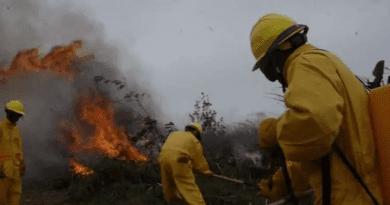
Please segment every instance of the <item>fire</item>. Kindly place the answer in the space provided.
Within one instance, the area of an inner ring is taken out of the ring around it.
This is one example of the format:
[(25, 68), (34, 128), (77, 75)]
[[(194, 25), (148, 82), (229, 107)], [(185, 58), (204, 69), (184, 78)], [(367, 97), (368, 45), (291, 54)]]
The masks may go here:
[(42, 59), (39, 57), (39, 53), (37, 48), (21, 51), (17, 54), (8, 70), (1, 70), (0, 75), (5, 76), (11, 76), (16, 73), (21, 73), (22, 71), (26, 71), (29, 73), (34, 72), (49, 72), (54, 75), (60, 77), (66, 78), (70, 80), (74, 79), (75, 72), (70, 65), (72, 61), (78, 52), (79, 49), (83, 47), (82, 41), (72, 41), (69, 45), (65, 46), (58, 46), (52, 49), (53, 50)]
[(71, 167), (70, 171), (73, 173), (82, 177), (88, 177), (93, 175), (94, 171), (86, 166), (78, 162), (77, 162), (76, 158), (70, 158), (69, 161)]
[[(107, 156), (121, 160), (147, 161), (147, 157), (143, 155), (133, 147), (124, 131), (124, 128), (116, 126), (114, 119), (114, 111), (111, 105), (111, 100), (99, 94), (91, 94), (88, 96), (82, 96), (78, 98), (76, 109), (78, 114), (77, 120), (73, 121), (64, 119), (58, 123), (61, 130), (62, 142), (69, 145), (70, 150), (77, 153), (84, 152), (95, 152), (104, 154)], [(57, 77), (65, 78), (72, 82), (78, 73), (73, 63), (80, 60), (84, 62), (94, 60), (94, 56), (90, 54), (82, 56), (80, 54), (83, 50), (84, 46), (82, 41), (74, 41), (69, 44), (64, 46), (56, 46), (43, 58), (39, 58), (39, 51), (37, 48), (21, 51), (16, 56), (8, 69), (0, 69), (0, 75), (3, 83), (8, 77), (11, 78), (16, 74), (49, 73)], [(84, 176), (90, 176), (94, 171), (79, 163), (74, 159), (69, 160), (72, 172)], [(93, 128), (93, 134), (89, 135), (82, 128), (86, 124)]]
[(86, 143), (84, 141), (82, 137), (83, 136), (81, 128), (78, 128), (73, 124), (68, 121), (61, 121), (62, 127), (66, 126), (71, 134), (72, 138), (70, 145), (71, 150), (75, 152), (95, 152), (102, 153), (112, 158), (115, 158), (123, 160), (146, 161), (147, 157), (140, 153), (133, 147), (124, 131), (123, 127), (119, 127), (115, 125), (114, 116), (114, 112), (111, 106), (110, 100), (101, 95), (96, 95), (92, 96), (84, 96), (79, 98), (77, 108), (76, 107), (78, 115), (77, 117), (80, 124), (87, 124), (93, 127), (94, 130), (92, 135)]

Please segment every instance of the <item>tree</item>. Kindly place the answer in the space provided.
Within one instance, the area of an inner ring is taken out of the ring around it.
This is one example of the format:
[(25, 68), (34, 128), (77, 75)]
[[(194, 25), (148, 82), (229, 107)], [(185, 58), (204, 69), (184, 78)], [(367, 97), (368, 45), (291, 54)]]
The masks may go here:
[(201, 100), (196, 100), (196, 102), (194, 106), (195, 108), (192, 114), (189, 114), (190, 117), (192, 121), (195, 121), (201, 124), (205, 132), (212, 132), (216, 134), (222, 134), (226, 131), (226, 127), (223, 124), (223, 117), (221, 117), (218, 122), (217, 119), (217, 112), (209, 108), (213, 105), (209, 102), (209, 97), (202, 92), (201, 94), (202, 94)]

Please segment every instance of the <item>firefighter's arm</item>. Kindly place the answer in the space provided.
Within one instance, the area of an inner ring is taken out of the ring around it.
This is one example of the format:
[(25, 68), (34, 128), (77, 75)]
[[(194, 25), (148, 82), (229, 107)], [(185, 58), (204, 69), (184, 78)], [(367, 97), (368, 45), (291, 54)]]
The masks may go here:
[(25, 175), (26, 171), (26, 165), (24, 160), (24, 156), (22, 146), (23, 148), (22, 144), (22, 140), (19, 135), (20, 140), (19, 141), (19, 147), (21, 148), (20, 152), (21, 150), (20, 155), (20, 175), (23, 176)]
[(265, 198), (272, 199), (280, 198), (286, 195), (288, 192), (287, 188), (285, 184), (283, 173), (281, 167), (273, 176), (272, 182), (273, 180), (273, 185), (271, 191), (269, 188), (269, 180), (261, 180), (258, 186), (259, 186), (260, 192), (258, 192), (258, 195)]
[(22, 152), (22, 157), (20, 163), (20, 175), (23, 176), (25, 175), (27, 168), (23, 157), (23, 153)]
[(311, 189), (312, 189), (306, 178), (302, 175), (301, 171), (297, 162), (288, 161), (287, 163), (287, 167), (292, 184), (294, 190), (297, 196), (302, 195), (300, 194), (306, 192)]
[(261, 148), (271, 151), (275, 148), (279, 146), (278, 145), (276, 134), (276, 127), (278, 120), (274, 118), (267, 118), (260, 123), (258, 127), (258, 135), (257, 135), (259, 143)]
[(5, 142), (3, 138), (4, 138), (2, 133), (0, 130), (0, 175), (4, 176), (3, 173), (4, 175), (3, 165), (4, 167), (4, 162), (11, 159), (11, 157), (10, 153), (5, 150), (7, 150)]
[(340, 125), (342, 123), (344, 102), (342, 97), (337, 89), (343, 86), (334, 67), (327, 57), (312, 54), (308, 54), (294, 61), (287, 72), (288, 90), (285, 94), (285, 101), (286, 105), (289, 109), (281, 116), (277, 124), (277, 136), (278, 142), (284, 153), (287, 160), (296, 161), (307, 161), (317, 159), (323, 156), (330, 151), (331, 145), (338, 134)]
[(20, 169), (20, 175), (23, 176), (25, 175), (26, 171), (26, 165), (23, 159), (22, 160), (20, 166), (21, 166)]
[(211, 169), (210, 171), (208, 163), (206, 160), (203, 154), (203, 148), (200, 142), (196, 142), (193, 148), (194, 148), (193, 159), (193, 168), (198, 172), (203, 174), (208, 175), (212, 174)]

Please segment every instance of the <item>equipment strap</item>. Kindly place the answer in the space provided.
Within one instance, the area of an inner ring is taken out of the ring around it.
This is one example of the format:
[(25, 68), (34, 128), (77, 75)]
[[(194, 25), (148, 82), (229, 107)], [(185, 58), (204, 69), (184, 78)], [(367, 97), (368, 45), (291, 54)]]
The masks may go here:
[[(321, 159), (322, 167), (323, 191), (323, 204), (326, 205), (330, 205), (331, 196), (330, 193), (331, 182), (330, 177), (330, 158), (324, 160), (325, 156)], [(375, 205), (379, 205), (378, 201), (375, 198), (361, 178), (352, 164), (346, 157), (342, 152), (340, 148), (334, 143), (332, 146), (336, 153), (340, 158), (341, 160), (347, 167), (352, 173), (355, 179), (359, 182), (370, 197), (373, 201)]]
[(282, 151), (282, 150), (279, 151), (283, 154), (281, 154), (282, 165), (282, 169), (285, 181), (286, 186), (288, 191), (287, 201), (289, 201), (293, 203), (294, 205), (298, 205), (299, 203), (297, 197), (296, 197), (292, 187), (292, 183), (287, 169), (285, 156), (284, 155)]
[(322, 193), (323, 201), (323, 205), (331, 205), (331, 171), (330, 164), (331, 166), (330, 154), (328, 154), (321, 158), (322, 178), (323, 186)]
[(346, 157), (342, 152), (340, 148), (334, 143), (333, 146), (334, 149), (343, 162), (353, 174), (354, 176), (360, 183), (363, 187), (364, 189), (373, 201), (375, 205), (379, 205), (378, 201), (375, 198), (359, 175), (356, 170), (353, 166), (352, 164)]

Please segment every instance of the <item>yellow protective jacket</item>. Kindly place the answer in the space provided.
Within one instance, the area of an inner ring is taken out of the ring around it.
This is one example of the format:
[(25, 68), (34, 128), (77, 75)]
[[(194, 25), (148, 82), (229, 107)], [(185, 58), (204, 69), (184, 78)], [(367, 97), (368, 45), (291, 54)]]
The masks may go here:
[(11, 159), (0, 162), (0, 169), (2, 169), (7, 177), (13, 180), (20, 181), (20, 164), (23, 159), (22, 140), (20, 136), (20, 132), (18, 128), (15, 124), (11, 123), (8, 119), (4, 119), (4, 120), (0, 122), (0, 154), (10, 156)]
[(183, 203), (191, 205), (204, 205), (206, 204), (199, 188), (196, 184), (195, 178), (193, 170), (205, 174), (211, 174), (208, 164), (203, 154), (203, 149), (200, 143), (194, 135), (191, 132), (180, 131), (174, 132), (169, 135), (161, 150), (159, 158), (160, 169), (164, 196), (168, 203)]
[[(336, 142), (354, 166), (363, 180), (380, 203), (382, 203), (381, 190), (378, 181), (378, 161), (373, 138), (373, 132), (369, 116), (368, 105), (368, 94), (361, 83), (341, 60), (333, 54), (320, 50), (309, 44), (305, 44), (292, 53), (287, 60), (283, 70), (283, 75), (289, 89), (284, 94), (285, 105), (289, 108), (279, 119), (277, 126), (277, 140), (285, 155), (287, 160), (298, 161), (300, 171), (314, 189), (316, 197), (315, 204), (320, 204), (322, 200), (322, 191), (321, 168), (319, 159), (331, 150), (332, 143)], [(352, 174), (335, 153), (331, 151), (332, 204), (352, 204), (356, 205), (373, 203), (358, 181), (354, 179)]]
[(178, 131), (170, 134), (166, 141), (161, 149), (161, 153), (173, 153), (164, 156), (170, 156), (174, 158), (179, 158), (184, 155), (188, 157), (191, 161), (194, 170), (200, 173), (207, 174), (211, 173), (209, 166), (203, 154), (203, 148), (198, 139), (190, 132), (182, 131)]

